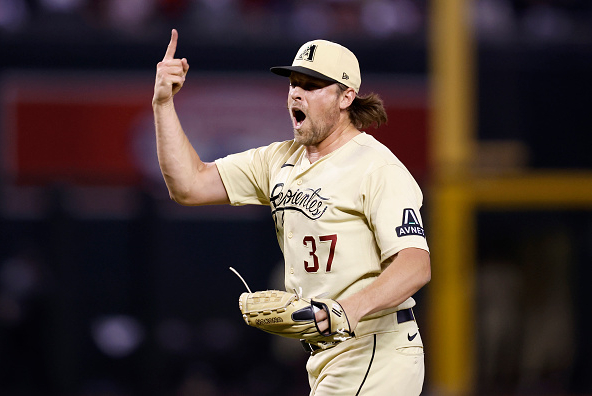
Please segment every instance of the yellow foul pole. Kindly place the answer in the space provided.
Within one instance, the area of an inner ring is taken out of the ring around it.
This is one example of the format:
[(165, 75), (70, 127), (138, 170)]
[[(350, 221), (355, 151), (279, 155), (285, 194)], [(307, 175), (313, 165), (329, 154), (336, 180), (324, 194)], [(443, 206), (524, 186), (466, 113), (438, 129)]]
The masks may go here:
[(475, 355), (474, 295), (475, 231), (472, 194), (470, 186), (470, 171), (475, 143), (474, 133), (475, 89), (475, 67), (473, 38), (469, 19), (471, 0), (431, 0), (429, 46), (431, 102), (432, 112), (429, 150), (433, 180), (430, 193), (430, 245), (432, 253), (432, 280), (429, 286), (430, 312), (430, 333), (428, 379), (426, 386), (441, 395), (468, 395), (474, 392), (477, 371)]

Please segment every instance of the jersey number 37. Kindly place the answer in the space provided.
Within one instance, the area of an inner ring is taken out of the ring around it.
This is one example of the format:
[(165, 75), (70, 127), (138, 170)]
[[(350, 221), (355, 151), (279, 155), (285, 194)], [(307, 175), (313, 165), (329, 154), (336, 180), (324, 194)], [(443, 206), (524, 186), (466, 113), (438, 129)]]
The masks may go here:
[[(309, 249), (310, 261), (304, 260), (304, 266), (305, 270), (310, 273), (315, 273), (319, 271), (320, 266), (320, 262), (319, 258), (317, 254), (317, 239), (312, 236), (305, 236), (303, 240), (303, 244)], [(325, 272), (330, 272), (334, 256), (336, 244), (337, 244), (337, 234), (328, 235), (320, 236), (318, 238), (319, 243), (325, 243), (330, 242), (330, 247), (328, 256), (325, 265)]]

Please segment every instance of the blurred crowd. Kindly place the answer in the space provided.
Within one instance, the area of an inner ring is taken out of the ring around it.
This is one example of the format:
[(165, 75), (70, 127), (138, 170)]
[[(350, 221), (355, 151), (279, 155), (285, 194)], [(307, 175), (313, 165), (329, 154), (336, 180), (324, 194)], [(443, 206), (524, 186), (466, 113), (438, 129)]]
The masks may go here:
[[(55, 35), (83, 37), (95, 34), (135, 40), (149, 40), (164, 28), (169, 29), (171, 24), (204, 40), (222, 43), (298, 40), (305, 36), (358, 39), (421, 40), (425, 37), (430, 0), (125, 0), (0, 0), (0, 32), (9, 35)], [(585, 0), (474, 0), (473, 18), (480, 39), (486, 42), (518, 40), (556, 42), (590, 42), (592, 35), (592, 2)]]
[[(240, 212), (244, 217), (233, 222), (223, 209), (184, 208), (169, 202), (153, 151), (153, 121), (149, 105), (153, 75), (136, 74), (141, 100), (118, 96), (113, 107), (88, 91), (97, 85), (111, 93), (105, 78), (88, 79), (86, 90), (67, 73), (68, 82), (42, 69), (116, 68), (153, 66), (164, 49), (163, 44), (172, 26), (199, 44), (193, 51), (218, 51), (218, 59), (200, 67), (207, 72), (222, 64), (226, 70), (266, 52), (269, 46), (288, 47), (289, 53), (306, 39), (319, 37), (356, 44), (372, 56), (363, 57), (371, 70), (392, 75), (401, 90), (403, 77), (414, 76), (409, 85), (415, 87), (417, 77), (426, 70), (424, 50), (432, 2), (445, 0), (0, 0), (0, 47), (4, 56), (0, 58), (0, 95), (18, 101), (7, 93), (6, 84), (34, 86), (39, 90), (23, 90), (24, 110), (38, 111), (43, 103), (50, 107), (29, 130), (39, 131), (38, 136), (68, 129), (64, 118), (54, 130), (47, 114), (59, 114), (48, 96), (84, 113), (93, 108), (131, 118), (132, 131), (120, 131), (111, 124), (100, 130), (101, 143), (120, 133), (145, 136), (137, 145), (146, 173), (153, 172), (159, 184), (155, 194), (125, 187), (100, 189), (63, 185), (59, 180), (47, 187), (14, 188), (10, 175), (0, 174), (0, 395), (170, 395), (181, 396), (306, 394), (308, 387), (304, 366), (305, 356), (298, 343), (287, 344), (246, 328), (237, 313), (234, 293), (204, 304), (204, 296), (219, 295), (220, 286), (243, 290), (225, 264), (241, 257), (246, 277), (264, 282), (281, 257), (267, 212)], [(481, 394), (592, 394), (592, 344), (587, 336), (592, 330), (589, 312), (592, 250), (592, 219), (589, 211), (548, 214), (527, 209), (525, 214), (497, 212), (479, 217), (478, 318)], [(592, 129), (588, 112), (590, 107), (592, 28), (592, 0), (473, 0), (470, 15), (478, 38), (490, 52), (480, 59), (478, 132), (481, 139), (515, 145), (493, 146), (492, 164), (499, 168), (503, 158), (522, 155), (525, 148), (531, 169), (591, 168), (586, 133)], [(238, 86), (227, 74), (217, 80), (205, 74), (191, 83), (207, 95), (190, 94), (178, 107), (194, 138), (213, 158), (236, 143), (256, 147), (244, 124), (253, 125), (257, 138), (272, 139), (285, 121), (284, 108), (280, 118), (274, 119), (275, 94), (256, 79)], [(223, 129), (211, 127), (223, 109), (235, 117), (224, 117)], [(52, 80), (67, 88), (61, 96), (53, 90)], [(106, 75), (119, 85), (121, 76), (108, 69)], [(372, 50), (384, 42), (385, 51), (377, 58)], [(82, 100), (82, 91), (92, 98), (90, 105)], [(271, 125), (266, 136), (261, 119)], [(0, 146), (0, 163), (8, 150)], [(241, 130), (240, 140), (229, 133), (236, 130)], [(127, 113), (139, 111), (138, 121)], [(59, 148), (74, 148), (70, 141)], [(403, 123), (402, 133), (412, 127)]]

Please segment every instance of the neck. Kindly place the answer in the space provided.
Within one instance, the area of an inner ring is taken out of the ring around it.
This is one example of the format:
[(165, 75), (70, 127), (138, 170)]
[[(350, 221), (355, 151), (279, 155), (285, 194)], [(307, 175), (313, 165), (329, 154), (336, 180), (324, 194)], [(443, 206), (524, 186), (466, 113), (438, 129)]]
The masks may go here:
[(306, 146), (307, 157), (310, 163), (317, 161), (323, 157), (340, 148), (353, 138), (360, 133), (350, 121), (347, 124), (340, 127), (333, 132), (317, 145)]

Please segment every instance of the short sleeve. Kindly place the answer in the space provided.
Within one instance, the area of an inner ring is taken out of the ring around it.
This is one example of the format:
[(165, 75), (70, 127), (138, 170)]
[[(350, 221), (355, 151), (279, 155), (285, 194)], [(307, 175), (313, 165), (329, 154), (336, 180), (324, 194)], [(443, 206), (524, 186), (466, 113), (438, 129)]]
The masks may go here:
[(250, 204), (269, 205), (269, 189), (268, 176), (269, 168), (266, 164), (265, 147), (229, 155), (215, 161), (222, 180), (232, 205), (245, 205)]
[(406, 169), (395, 164), (390, 164), (379, 167), (367, 176), (362, 186), (362, 196), (365, 214), (374, 233), (380, 252), (382, 262), (403, 249), (413, 247), (429, 251), (420, 211), (422, 204), (423, 196), (419, 187), (411, 175)]

